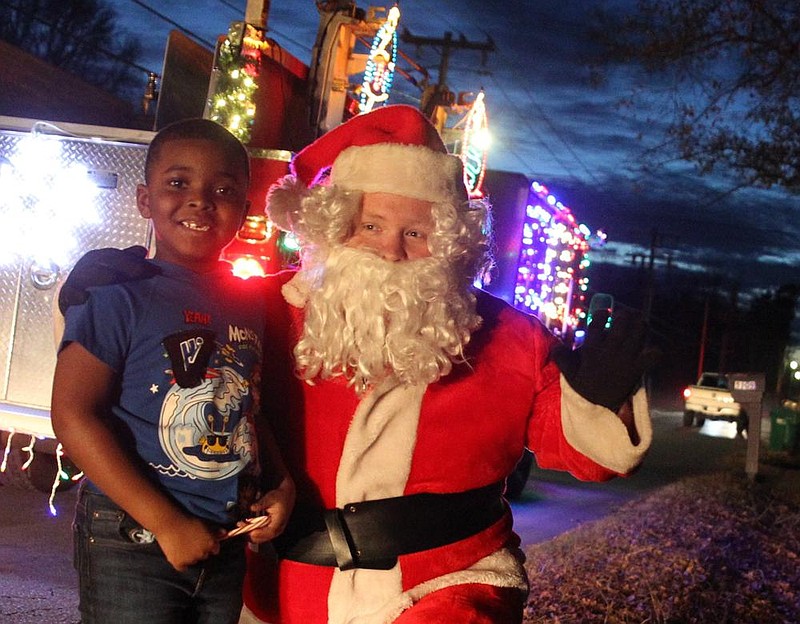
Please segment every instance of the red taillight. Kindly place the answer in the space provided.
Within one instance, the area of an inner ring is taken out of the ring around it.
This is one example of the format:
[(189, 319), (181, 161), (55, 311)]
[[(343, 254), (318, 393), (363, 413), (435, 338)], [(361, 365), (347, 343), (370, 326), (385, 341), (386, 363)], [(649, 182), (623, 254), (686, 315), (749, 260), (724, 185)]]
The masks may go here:
[(688, 387), (683, 390), (683, 395), (684, 399), (688, 399), (691, 395), (691, 391)]

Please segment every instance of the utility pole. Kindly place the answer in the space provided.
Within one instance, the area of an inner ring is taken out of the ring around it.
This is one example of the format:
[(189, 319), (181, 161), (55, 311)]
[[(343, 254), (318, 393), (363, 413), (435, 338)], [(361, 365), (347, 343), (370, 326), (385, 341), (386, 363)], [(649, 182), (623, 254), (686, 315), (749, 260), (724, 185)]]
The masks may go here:
[(451, 32), (446, 31), (443, 38), (437, 38), (414, 36), (405, 28), (401, 34), (401, 40), (405, 43), (413, 44), (419, 47), (426, 46), (441, 48), (441, 55), (438, 76), (438, 81), (436, 85), (426, 87), (422, 97), (421, 108), (424, 114), (433, 120), (436, 115), (438, 106), (452, 106), (452, 96), (446, 84), (450, 57), (453, 50), (478, 50), (482, 52), (482, 64), (485, 64), (487, 53), (496, 50), (493, 40), (489, 37), (483, 42), (476, 42), (467, 40), (462, 33), (458, 39), (454, 39)]
[(245, 11), (245, 22), (263, 30), (267, 29), (268, 18), (270, 7), (270, 0), (247, 0)]
[(700, 339), (697, 374), (697, 378), (698, 380), (704, 370), (705, 352), (707, 339), (710, 302), (710, 293), (707, 291), (704, 306), (704, 313)]
[(650, 321), (655, 298), (655, 272), (656, 262), (665, 261), (668, 273), (672, 267), (672, 252), (661, 253), (660, 248), (663, 243), (663, 236), (659, 233), (657, 227), (651, 230), (649, 249), (647, 253), (629, 253), (633, 266), (640, 266), (643, 271), (644, 280), (642, 279), (644, 292), (643, 301), (643, 315), (646, 322)]
[(651, 238), (647, 269), (647, 287), (644, 311), (645, 321), (649, 322), (651, 315), (654, 296), (655, 283), (654, 274), (654, 265), (656, 256), (656, 252), (659, 239), (657, 227), (651, 230)]

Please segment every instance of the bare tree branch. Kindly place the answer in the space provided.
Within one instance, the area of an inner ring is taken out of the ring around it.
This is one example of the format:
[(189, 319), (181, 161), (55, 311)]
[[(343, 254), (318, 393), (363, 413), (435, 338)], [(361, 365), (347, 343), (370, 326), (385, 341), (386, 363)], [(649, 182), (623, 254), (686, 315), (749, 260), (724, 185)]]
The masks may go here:
[(751, 181), (752, 185), (764, 187), (778, 186), (794, 192), (800, 191), (800, 4), (793, 0), (638, 0), (636, 12), (620, 19), (609, 13), (597, 12), (594, 33), (603, 50), (599, 63), (599, 79), (621, 64), (638, 64), (651, 78), (671, 78), (673, 94), (672, 118), (666, 133), (682, 159), (696, 164), (703, 173), (726, 170)]

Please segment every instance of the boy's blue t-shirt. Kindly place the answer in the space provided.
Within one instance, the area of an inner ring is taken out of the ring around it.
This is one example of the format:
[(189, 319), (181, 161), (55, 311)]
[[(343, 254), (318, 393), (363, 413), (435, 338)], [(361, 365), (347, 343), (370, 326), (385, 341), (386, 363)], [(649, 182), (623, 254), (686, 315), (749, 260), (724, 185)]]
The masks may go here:
[(265, 299), (261, 279), (241, 280), (231, 274), (230, 265), (222, 263), (216, 272), (199, 274), (172, 264), (155, 261), (163, 273), (150, 279), (92, 289), (87, 303), (68, 308), (62, 345), (76, 341), (117, 373), (118, 385), (108, 421), (123, 445), (140, 457), (150, 474), (191, 514), (227, 527), (235, 523), (253, 501), (258, 480), (258, 458), (254, 419), (260, 408), (262, 341), (265, 318)]

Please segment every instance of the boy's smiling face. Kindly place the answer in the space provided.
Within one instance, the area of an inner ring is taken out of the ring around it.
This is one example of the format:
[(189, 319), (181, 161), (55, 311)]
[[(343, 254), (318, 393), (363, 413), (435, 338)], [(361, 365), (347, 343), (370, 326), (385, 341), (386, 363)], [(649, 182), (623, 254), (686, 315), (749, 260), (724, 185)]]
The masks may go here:
[(215, 268), (222, 250), (232, 239), (242, 224), (247, 212), (247, 176), (243, 167), (212, 141), (201, 139), (174, 139), (163, 144), (148, 173), (148, 183), (137, 187), (137, 206), (143, 217), (152, 219), (156, 237), (156, 258), (199, 272)]

